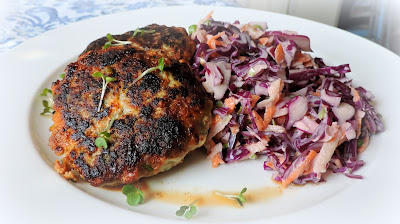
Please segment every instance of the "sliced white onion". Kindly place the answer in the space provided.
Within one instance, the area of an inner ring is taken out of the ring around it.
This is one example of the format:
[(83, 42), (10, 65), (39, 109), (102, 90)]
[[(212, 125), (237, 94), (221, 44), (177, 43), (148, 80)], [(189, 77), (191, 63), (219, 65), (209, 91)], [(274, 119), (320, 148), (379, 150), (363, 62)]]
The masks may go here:
[(307, 116), (304, 116), (303, 119), (300, 120), (295, 122), (293, 126), (307, 133), (313, 133), (319, 125), (318, 123), (311, 119)]
[(340, 103), (337, 107), (333, 107), (332, 110), (335, 116), (337, 117), (339, 125), (343, 123), (344, 123), (355, 115), (355, 111), (354, 107), (347, 103)]
[(290, 129), (295, 122), (303, 118), (306, 114), (308, 110), (308, 102), (306, 98), (299, 96), (297, 96), (292, 103), (289, 104), (288, 109), (288, 116), (289, 118), (286, 127), (286, 129)]
[(324, 88), (321, 92), (321, 99), (328, 103), (332, 106), (335, 107), (339, 105), (341, 100), (341, 97), (339, 96), (330, 96), (327, 94), (325, 89)]

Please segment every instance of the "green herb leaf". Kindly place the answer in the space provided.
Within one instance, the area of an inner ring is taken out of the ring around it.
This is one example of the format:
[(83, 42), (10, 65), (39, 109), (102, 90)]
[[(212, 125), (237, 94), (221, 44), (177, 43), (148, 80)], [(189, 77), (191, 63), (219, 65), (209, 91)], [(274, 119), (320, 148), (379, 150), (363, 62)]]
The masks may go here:
[(115, 78), (110, 77), (106, 76), (101, 72), (96, 72), (92, 74), (92, 77), (100, 78), (98, 77), (102, 78), (103, 82), (102, 93), (101, 91), (101, 96), (98, 108), (98, 112), (100, 112), (101, 105), (103, 100), (107, 84), (110, 82), (112, 82), (116, 80)]
[(191, 219), (194, 214), (196, 214), (197, 210), (196, 206), (190, 206), (189, 212), (188, 210), (185, 214), (185, 218), (187, 219)]
[(54, 110), (53, 109), (53, 108), (49, 106), (49, 102), (47, 100), (43, 100), (42, 103), (42, 104), (44, 107), (44, 109), (42, 113), (39, 114), (43, 116), (47, 114), (52, 114)]
[(358, 139), (357, 142), (357, 148), (359, 148), (364, 144), (364, 140), (362, 139)]
[(275, 119), (272, 119), (272, 124), (275, 125), (276, 125)]
[(164, 57), (163, 57), (159, 59), (159, 63), (158, 66), (154, 67), (152, 67), (146, 70), (134, 80), (133, 80), (132, 84), (136, 83), (138, 81), (142, 78), (147, 74), (152, 72), (158, 69), (159, 70), (162, 72), (164, 68)]
[(112, 46), (111, 42), (106, 42), (103, 47), (103, 49), (106, 49)]
[(53, 94), (52, 90), (48, 89), (49, 88), (44, 88), (41, 94), (39, 95), (43, 96), (47, 96), (47, 94)]
[(159, 62), (158, 67), (161, 72), (163, 71), (164, 67), (164, 57), (163, 57), (159, 59)]
[(61, 80), (62, 79), (65, 77), (65, 73), (62, 73), (60, 76)]
[(134, 32), (132, 36), (135, 37), (138, 32), (140, 31), (138, 27)]
[(243, 188), (241, 192), (237, 195), (227, 195), (217, 192), (215, 193), (226, 198), (233, 200), (235, 200), (239, 206), (243, 206), (243, 203), (247, 202), (246, 201), (245, 197), (243, 195), (247, 190), (247, 188)]
[(137, 206), (140, 202), (140, 194), (139, 196), (138, 192), (134, 192), (127, 195), (127, 203), (132, 206)]
[(325, 107), (322, 107), (322, 108), (318, 114), (318, 118), (321, 120), (323, 119), (326, 113), (326, 111)]
[(104, 131), (99, 134), (100, 137), (109, 138), (110, 138), (110, 133), (109, 135), (108, 130)]
[(247, 190), (247, 188), (243, 188), (239, 195), (238, 194), (238, 199), (241, 203), (240, 203), (242, 207), (242, 203), (244, 203), (246, 202), (245, 197), (244, 199), (243, 192), (244, 194)]
[(224, 106), (224, 103), (221, 101), (217, 101), (215, 104), (215, 108), (219, 108)]
[(125, 195), (127, 195), (135, 191), (136, 191), (136, 187), (132, 185), (128, 184), (126, 185), (122, 188), (122, 193)]
[(116, 78), (108, 77), (104, 78), (106, 79), (106, 82), (107, 84), (111, 82), (116, 81)]
[(179, 210), (176, 211), (176, 215), (178, 216), (182, 216), (184, 215), (186, 219), (191, 219), (194, 214), (196, 214), (197, 210), (197, 208), (194, 204), (198, 201), (198, 199), (187, 205), (181, 206)]
[(181, 206), (179, 210), (177, 212), (176, 210), (176, 215), (179, 216), (183, 216), (187, 209), (189, 209), (189, 206)]
[(132, 206), (136, 206), (144, 203), (144, 196), (143, 192), (139, 189), (133, 186), (128, 184), (129, 185), (125, 185), (122, 190), (122, 193), (127, 196), (127, 203)]
[(262, 31), (263, 29), (261, 26), (256, 24), (257, 25), (253, 25), (253, 29), (256, 30), (257, 30), (257, 28)]
[(100, 72), (96, 72), (92, 74), (92, 77), (102, 78), (105, 76)]
[(147, 164), (147, 163), (142, 166), (147, 172), (153, 172), (154, 171), (153, 167), (149, 164)]
[(110, 42), (114, 41), (114, 40), (113, 36), (109, 33), (107, 33), (106, 36), (107, 40)]
[(106, 149), (108, 148), (107, 142), (105, 138), (101, 137), (97, 137), (99, 138), (96, 138), (95, 143), (96, 146), (100, 148), (103, 147)]
[(197, 25), (193, 24), (194, 25), (189, 26), (188, 31), (189, 31), (189, 35), (190, 35), (195, 32), (196, 32), (197, 28)]

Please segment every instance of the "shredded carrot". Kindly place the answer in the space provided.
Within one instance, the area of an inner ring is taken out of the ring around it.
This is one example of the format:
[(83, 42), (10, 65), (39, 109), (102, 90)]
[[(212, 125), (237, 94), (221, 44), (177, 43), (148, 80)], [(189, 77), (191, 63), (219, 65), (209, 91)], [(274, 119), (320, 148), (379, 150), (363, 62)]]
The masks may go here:
[(221, 118), (218, 114), (215, 116), (214, 116), (212, 124), (212, 126), (214, 126), (219, 123), (220, 123), (222, 119)]
[(235, 104), (235, 98), (233, 97), (228, 97), (230, 98), (226, 98), (224, 101), (224, 105), (229, 108), (228, 113), (232, 113), (234, 110), (236, 105)]
[(214, 11), (213, 10), (203, 19), (206, 20), (212, 17), (212, 15)]
[(252, 113), (254, 117), (258, 130), (265, 130), (266, 126), (265, 128), (264, 122), (260, 115), (254, 110), (252, 110)]
[(358, 148), (358, 153), (360, 153), (364, 151), (368, 145), (369, 143), (369, 139), (368, 135), (362, 140), (364, 141), (362, 145)]
[(212, 167), (214, 168), (218, 167), (221, 161), (220, 154), (218, 153), (216, 154), (215, 154), (212, 160)]
[(275, 58), (277, 63), (280, 64), (284, 61), (284, 52), (281, 44), (278, 44), (275, 50)]
[(291, 172), (287, 178), (282, 180), (282, 185), (284, 188), (293, 181), (303, 174), (303, 172), (311, 166), (313, 160), (318, 153), (316, 151), (312, 150), (311, 150), (302, 163)]
[(260, 98), (260, 96), (256, 95), (251, 95), (251, 103), (252, 109), (256, 104), (257, 102)]
[(244, 56), (238, 56), (237, 58), (242, 61), (246, 60), (246, 57)]
[(207, 43), (211, 49), (215, 49), (218, 42), (219, 45), (224, 45), (224, 43), (220, 41), (217, 42), (217, 39), (226, 33), (224, 32), (220, 32), (214, 36), (209, 37), (208, 35), (207, 39), (208, 37)]
[(286, 119), (285, 116), (281, 116), (276, 118), (275, 117), (275, 121), (277, 125), (283, 125)]
[(230, 129), (232, 133), (233, 134), (237, 134), (238, 133), (240, 129), (239, 130), (239, 125), (238, 124), (231, 127), (230, 128)]
[(311, 57), (306, 57), (309, 55), (305, 54), (304, 54), (299, 51), (295, 53), (295, 58), (294, 56), (293, 62), (297, 63), (298, 62), (303, 63), (311, 61)]
[(272, 162), (268, 162), (266, 163), (265, 164), (265, 165), (273, 169), (274, 170), (276, 170), (276, 168), (273, 164)]
[(269, 107), (265, 109), (264, 118), (264, 122), (265, 126), (268, 126), (269, 124), (272, 120), (274, 113), (275, 115), (276, 107), (274, 106), (270, 106), (272, 107)]
[(266, 45), (268, 43), (269, 39), (268, 37), (262, 37), (264, 38), (259, 38), (259, 40), (258, 40), (261, 45)]
[(353, 98), (353, 102), (356, 102), (360, 100), (360, 96), (357, 90), (353, 88), (352, 91), (353, 89), (353, 94), (354, 94)]
[(310, 95), (312, 95), (320, 97), (321, 95), (320, 91), (315, 91), (317, 92), (311, 92)]

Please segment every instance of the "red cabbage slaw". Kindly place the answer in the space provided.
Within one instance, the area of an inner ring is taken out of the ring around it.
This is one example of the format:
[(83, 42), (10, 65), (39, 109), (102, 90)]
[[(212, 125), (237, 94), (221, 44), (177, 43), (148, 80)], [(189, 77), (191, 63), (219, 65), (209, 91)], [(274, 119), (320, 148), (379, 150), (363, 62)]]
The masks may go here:
[(238, 21), (231, 23), (212, 20), (211, 14), (199, 22), (191, 36), (198, 44), (192, 68), (208, 93), (212, 94), (214, 100), (213, 121), (205, 146), (208, 151), (208, 157), (212, 162), (212, 166), (216, 167), (220, 164), (235, 162), (253, 158), (259, 155), (266, 155), (264, 170), (274, 170), (273, 179), (286, 187), (289, 183), (301, 184), (324, 181), (322, 174), (331, 169), (335, 173), (341, 173), (351, 178), (361, 179), (363, 176), (352, 174), (365, 163), (357, 158), (358, 154), (364, 150), (368, 144), (371, 135), (383, 131), (383, 125), (378, 114), (370, 103), (374, 95), (360, 87), (354, 88), (351, 81), (345, 74), (351, 71), (348, 64), (336, 66), (327, 66), (321, 58), (314, 58), (306, 52), (312, 52), (309, 38), (292, 31), (268, 31), (265, 22), (242, 24)]

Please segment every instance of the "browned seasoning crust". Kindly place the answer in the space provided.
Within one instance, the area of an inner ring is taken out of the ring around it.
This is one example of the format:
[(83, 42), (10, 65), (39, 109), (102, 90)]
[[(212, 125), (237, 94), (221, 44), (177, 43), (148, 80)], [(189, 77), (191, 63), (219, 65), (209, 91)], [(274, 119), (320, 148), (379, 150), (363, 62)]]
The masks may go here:
[[(54, 104), (55, 112), (53, 116), (54, 124), (51, 128), (52, 134), (48, 143), (56, 154), (63, 157), (55, 165), (56, 170), (67, 179), (77, 180), (77, 174), (94, 186), (130, 183), (142, 177), (154, 175), (168, 169), (181, 162), (186, 154), (204, 143), (210, 125), (212, 102), (194, 77), (189, 63), (195, 51), (195, 43), (188, 37), (184, 28), (168, 27), (153, 24), (140, 29), (155, 30), (155, 32), (132, 37), (132, 31), (113, 37), (118, 40), (130, 40), (132, 44), (102, 49), (107, 39), (104, 37), (92, 42), (74, 63), (69, 64), (65, 70), (65, 79), (53, 82)], [(103, 131), (115, 115), (116, 119), (110, 130), (112, 141), (107, 149), (96, 147), (95, 141), (99, 133)], [(100, 112), (97, 112), (102, 86), (102, 78), (92, 78), (91, 74), (99, 71), (117, 80), (108, 84)], [(162, 56), (165, 60), (164, 72), (154, 71), (133, 84), (133, 80), (148, 68), (156, 66)]]

